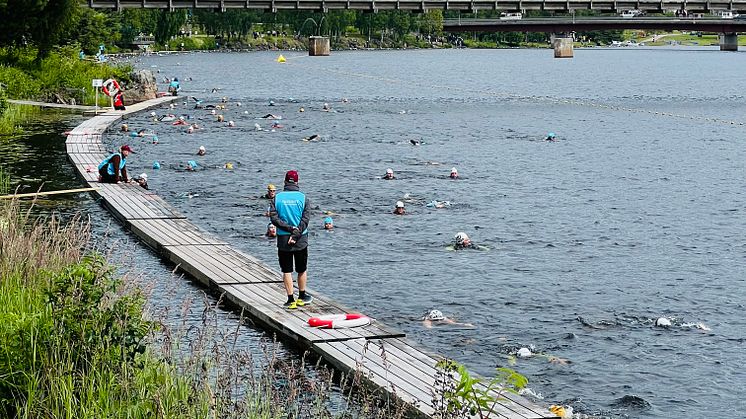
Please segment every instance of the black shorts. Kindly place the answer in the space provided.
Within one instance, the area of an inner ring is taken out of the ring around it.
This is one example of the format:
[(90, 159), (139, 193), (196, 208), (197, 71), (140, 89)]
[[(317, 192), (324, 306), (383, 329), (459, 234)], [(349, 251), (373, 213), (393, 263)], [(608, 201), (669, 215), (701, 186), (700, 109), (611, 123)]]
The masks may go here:
[(302, 250), (296, 251), (286, 251), (278, 250), (279, 264), (283, 273), (293, 273), (293, 260), (295, 263), (295, 271), (298, 273), (305, 273), (307, 269), (308, 252), (307, 247)]

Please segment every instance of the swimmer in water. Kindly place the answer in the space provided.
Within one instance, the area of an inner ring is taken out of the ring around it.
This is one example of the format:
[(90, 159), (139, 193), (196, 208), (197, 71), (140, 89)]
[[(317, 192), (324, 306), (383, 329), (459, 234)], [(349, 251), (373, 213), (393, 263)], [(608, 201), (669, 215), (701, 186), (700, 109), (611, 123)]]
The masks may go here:
[(328, 103), (324, 103), (322, 109), (322, 111), (329, 112), (332, 110), (329, 104)]
[(127, 124), (122, 124), (121, 127), (120, 131), (123, 132), (129, 132), (129, 128)]
[(136, 134), (136, 136), (140, 137), (144, 137), (147, 133), (147, 129), (140, 129)]
[(421, 145), (421, 141), (420, 140), (410, 139), (410, 143), (415, 146), (417, 146)]
[(454, 237), (452, 244), (448, 246), (448, 250), (463, 250), (467, 249), (480, 250), (485, 250), (488, 248), (473, 243), (466, 233), (462, 232), (458, 232)]
[(225, 97), (222, 97), (221, 101), (223, 102), (221, 103), (226, 103), (228, 102), (228, 98), (224, 96)]
[(427, 207), (435, 208), (440, 209), (452, 206), (450, 201), (441, 201), (433, 200), (427, 204)]
[(217, 116), (217, 122), (221, 122), (220, 123), (224, 122), (224, 116), (221, 114)]
[(394, 174), (393, 169), (389, 168), (386, 170), (386, 174), (382, 177), (382, 179), (387, 180), (393, 180), (395, 179), (395, 175)]
[(276, 227), (271, 223), (269, 223), (267, 227), (267, 232), (266, 230), (265, 236), (268, 238), (273, 238), (277, 236), (276, 229)]
[(302, 106), (299, 110), (299, 112), (305, 112), (305, 110)]
[(199, 167), (195, 160), (189, 160), (187, 163), (186, 170), (189, 171), (196, 171), (198, 168)]
[(148, 184), (148, 178), (146, 173), (142, 173), (142, 174), (135, 176), (134, 176), (132, 180), (138, 184), (138, 185), (147, 190), (149, 189)]
[(262, 194), (262, 198), (271, 200), (275, 198), (276, 194), (276, 186), (273, 184), (268, 184), (267, 188), (267, 192), (263, 195)]
[(449, 177), (452, 179), (458, 179), (459, 175), (457, 170), (454, 166), (451, 170)]
[(190, 134), (194, 133), (194, 127), (190, 125), (187, 129), (186, 131), (189, 135)]
[(469, 323), (461, 323), (447, 317), (439, 310), (433, 310), (428, 311), (422, 318), (423, 326), (429, 329), (436, 325), (452, 325), (468, 327), (475, 327)]
[(176, 126), (183, 125), (189, 125), (188, 123), (182, 115), (178, 120), (172, 123), (172, 125)]
[(556, 142), (556, 134), (553, 132), (549, 132), (551, 133), (548, 133), (545, 139), (545, 141), (554, 142)]
[(271, 125), (270, 127), (273, 129), (278, 129), (283, 128), (283, 125), (276, 121), (274, 121)]
[(402, 201), (397, 201), (394, 209), (393, 214), (398, 215), (405, 215), (405, 211), (404, 204)]
[(272, 100), (270, 100), (268, 106), (275, 106), (275, 102)]
[(324, 230), (328, 230), (329, 231), (334, 229), (333, 221), (332, 217), (328, 216), (326, 217), (325, 217), (323, 221), (324, 223)]
[(206, 149), (204, 145), (200, 146), (198, 151), (197, 154), (199, 156), (204, 156), (206, 153)]
[(227, 126), (230, 127), (235, 127), (235, 125), (234, 121), (230, 120), (232, 121), (228, 121)]
[(314, 134), (309, 137), (307, 137), (303, 138), (303, 141), (310, 142), (316, 142), (321, 140), (321, 138), (319, 135), (315, 134)]
[(278, 115), (276, 115), (269, 113), (271, 114), (267, 114), (261, 117), (263, 119), (274, 119), (278, 120), (282, 119), (282, 117)]

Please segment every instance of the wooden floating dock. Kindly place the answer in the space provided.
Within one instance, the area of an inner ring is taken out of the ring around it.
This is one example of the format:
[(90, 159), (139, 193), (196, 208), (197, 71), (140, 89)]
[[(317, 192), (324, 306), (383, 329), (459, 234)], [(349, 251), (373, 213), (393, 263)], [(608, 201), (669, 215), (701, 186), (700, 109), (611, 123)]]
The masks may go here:
[[(21, 100), (9, 99), (8, 102), (16, 105), (35, 106), (46, 108), (57, 108), (74, 110), (85, 111), (93, 111), (97, 108), (95, 106), (79, 105), (74, 105), (54, 103), (41, 102), (28, 100)], [(99, 110), (104, 110), (107, 108), (99, 107)]]
[[(128, 229), (150, 247), (209, 288), (243, 309), (256, 323), (283, 338), (311, 350), (335, 367), (348, 374), (359, 371), (368, 384), (380, 389), (388, 396), (394, 396), (407, 404), (416, 416), (430, 417), (434, 412), (432, 404), (437, 362), (443, 357), (429, 353), (407, 338), (404, 333), (374, 321), (369, 326), (347, 329), (318, 329), (307, 326), (307, 318), (318, 315), (355, 312), (331, 299), (309, 289), (314, 296), (314, 303), (300, 310), (287, 311), (282, 306), (286, 299), (281, 274), (255, 258), (235, 249), (220, 239), (200, 229), (156, 194), (133, 184), (103, 184), (98, 182), (97, 166), (108, 154), (100, 140), (103, 132), (124, 115), (167, 104), (177, 98), (163, 97), (128, 106), (126, 111), (110, 111), (87, 120), (73, 129), (67, 137), (66, 147), (69, 158), (89, 187), (95, 187), (94, 194), (99, 196), (103, 205)], [(496, 408), (495, 418), (518, 419), (558, 418), (554, 414), (520, 396), (506, 393)]]

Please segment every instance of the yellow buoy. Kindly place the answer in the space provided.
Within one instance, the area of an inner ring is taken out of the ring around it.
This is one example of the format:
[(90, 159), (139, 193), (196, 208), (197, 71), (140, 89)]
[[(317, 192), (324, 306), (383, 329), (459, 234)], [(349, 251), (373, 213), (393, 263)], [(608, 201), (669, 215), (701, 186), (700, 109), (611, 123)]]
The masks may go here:
[(280, 54), (276, 61), (279, 63), (284, 63), (286, 62), (286, 58), (281, 54), (281, 56)]

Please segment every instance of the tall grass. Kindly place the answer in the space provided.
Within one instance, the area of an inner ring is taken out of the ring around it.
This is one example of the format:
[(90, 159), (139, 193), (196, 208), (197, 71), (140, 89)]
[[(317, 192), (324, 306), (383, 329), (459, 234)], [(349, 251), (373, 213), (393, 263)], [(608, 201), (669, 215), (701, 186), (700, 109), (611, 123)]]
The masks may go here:
[(23, 131), (23, 123), (27, 121), (32, 116), (41, 112), (39, 108), (32, 106), (7, 104), (9, 105), (0, 114), (0, 141), (2, 141), (4, 136), (10, 136), (19, 133)]
[[(321, 365), (306, 365), (306, 358), (280, 357), (276, 342), (266, 341), (261, 357), (236, 347), (244, 318), (230, 334), (216, 328), (216, 304), (205, 303), (202, 324), (175, 330), (144, 316), (144, 295), (128, 281), (115, 277), (113, 269), (91, 247), (89, 223), (78, 216), (63, 224), (53, 216), (43, 221), (30, 219), (30, 210), (21, 211), (17, 202), (0, 201), (0, 307), (0, 417), (35, 418), (278, 418), (401, 418), (406, 411), (396, 402), (381, 403), (380, 398), (366, 387), (363, 376), (335, 377), (333, 371)], [(337, 386), (356, 390), (344, 394), (331, 391)]]

